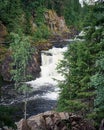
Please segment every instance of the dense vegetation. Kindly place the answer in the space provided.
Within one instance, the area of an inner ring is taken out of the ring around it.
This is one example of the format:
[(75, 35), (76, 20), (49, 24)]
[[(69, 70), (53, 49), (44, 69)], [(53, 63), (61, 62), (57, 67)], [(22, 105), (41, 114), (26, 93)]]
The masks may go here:
[[(0, 0), (0, 21), (7, 27), (8, 35), (6, 39), (5, 45), (0, 47), (0, 55), (3, 54), (3, 56), (0, 56), (0, 63), (2, 63), (2, 59), (5, 54), (4, 53), (9, 49), (11, 52), (13, 61), (12, 68), (12, 79), (15, 81), (16, 89), (21, 89), (26, 90), (26, 84), (24, 87), (24, 82), (30, 77), (26, 69), (28, 65), (28, 62), (31, 58), (33, 51), (31, 48), (31, 43), (36, 43), (47, 39), (50, 37), (51, 33), (46, 24), (44, 17), (44, 12), (49, 9), (55, 10), (59, 16), (64, 16), (66, 22), (68, 27), (74, 27), (78, 29), (84, 28), (85, 34), (85, 41), (81, 42), (81, 41), (70, 44), (66, 53), (64, 60), (60, 63), (58, 67), (58, 71), (65, 77), (64, 81), (59, 83), (60, 91), (60, 95), (58, 103), (58, 111), (67, 111), (77, 113), (82, 115), (87, 118), (94, 119), (96, 124), (100, 122), (103, 117), (104, 109), (104, 53), (104, 4), (100, 3), (96, 3), (96, 5), (87, 6), (86, 4), (83, 9), (77, 0)], [(2, 116), (0, 119), (2, 125), (13, 125), (13, 123), (9, 117), (10, 108), (0, 107), (0, 112)], [(2, 84), (2, 78), (0, 74), (0, 87)], [(33, 23), (37, 28), (33, 29)], [(4, 112), (6, 114), (3, 116)], [(23, 84), (19, 84), (22, 82)]]
[(95, 120), (96, 127), (98, 125), (99, 121), (103, 118), (104, 108), (104, 57), (104, 8), (104, 4), (98, 2), (94, 5), (89, 6), (89, 10), (87, 14), (83, 24), (86, 27), (84, 28), (85, 34), (85, 39), (82, 43), (81, 41), (70, 44), (67, 51), (64, 56), (65, 57), (63, 61), (62, 60), (58, 67), (58, 71), (63, 75), (64, 75), (65, 79), (64, 81), (59, 83), (59, 86), (61, 89), (60, 95), (58, 103), (58, 110), (61, 111), (68, 111), (80, 114), (87, 118), (89, 118)]
[[(26, 69), (28, 65), (28, 62), (31, 58), (33, 51), (32, 49), (31, 51), (31, 43), (35, 44), (36, 43), (41, 40), (42, 41), (46, 39), (48, 39), (51, 34), (45, 22), (44, 16), (44, 12), (48, 9), (55, 10), (59, 16), (64, 16), (67, 24), (69, 26), (78, 26), (79, 18), (80, 15), (78, 15), (81, 9), (81, 7), (78, 1), (78, 0), (29, 0), (1, 0), (0, 3), (0, 23), (1, 23), (6, 26), (8, 32), (8, 36), (6, 37), (6, 41), (5, 41), (2, 46), (1, 42), (0, 53), (0, 64), (1, 64), (4, 58), (7, 51), (10, 50), (10, 51), (12, 55), (13, 63), (11, 64), (12, 70), (12, 78), (15, 82), (16, 89), (19, 90), (23, 89), (23, 92), (27, 88), (25, 84), (23, 83), (31, 76), (28, 73)], [(11, 126), (13, 123), (11, 120), (11, 116), (9, 119), (10, 114), (8, 114), (11, 110), (7, 107), (0, 107), (0, 113), (4, 113), (0, 119), (1, 123), (0, 122), (2, 128), (3, 125), (8, 125), (8, 122)], [(0, 86), (1, 88), (3, 82), (1, 74), (0, 75)], [(35, 28), (33, 28), (33, 24)], [(7, 113), (4, 112), (7, 111)]]
[(7, 0), (4, 0), (0, 1), (0, 10), (1, 14), (0, 17), (0, 21), (1, 21), (7, 26), (9, 31), (17, 31), (21, 28), (26, 34), (31, 34), (31, 30), (32, 31), (29, 25), (30, 23), (29, 18), (33, 17), (33, 20), (37, 23), (35, 24), (39, 25), (44, 23), (44, 15), (43, 17), (44, 10), (49, 9), (54, 9), (57, 13), (60, 16), (64, 16), (68, 25), (73, 25), (73, 23), (76, 24), (78, 23), (81, 9), (81, 7), (78, 1), (79, 0), (47, 0), (30, 0), (11, 0), (13, 1)]

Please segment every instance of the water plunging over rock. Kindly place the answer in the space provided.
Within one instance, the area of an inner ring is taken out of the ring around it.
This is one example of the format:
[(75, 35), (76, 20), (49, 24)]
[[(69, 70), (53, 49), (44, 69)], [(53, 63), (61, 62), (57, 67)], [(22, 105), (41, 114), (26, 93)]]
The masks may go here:
[[(26, 83), (29, 84), (33, 89), (33, 90), (30, 94), (29, 93), (27, 99), (24, 95), (20, 95), (20, 96), (16, 94), (12, 96), (9, 97), (11, 98), (4, 100), (2, 100), (2, 106), (3, 104), (7, 105), (16, 106), (20, 110), (15, 113), (21, 116), (20, 117), (20, 118), (16, 118), (16, 120), (20, 119), (22, 116), (23, 118), (23, 112), (24, 110), (23, 103), (25, 99), (28, 101), (27, 106), (27, 116), (35, 115), (46, 111), (53, 110), (55, 109), (57, 101), (59, 90), (59, 88), (57, 86), (57, 81), (55, 79), (61, 80), (64, 78), (56, 72), (56, 67), (60, 59), (61, 60), (63, 57), (63, 52), (65, 52), (67, 48), (68, 47), (60, 48), (53, 47), (53, 48), (47, 51), (42, 51), (41, 54), (41, 58), (42, 60), (40, 77), (35, 80)], [(15, 116), (17, 117), (17, 115)]]
[(46, 86), (53, 85), (51, 86), (55, 85), (55, 86), (57, 85), (57, 81), (55, 79), (59, 80), (63, 80), (63, 77), (57, 72), (56, 68), (59, 62), (59, 61), (63, 59), (63, 52), (65, 52), (67, 48), (68, 47), (61, 48), (57, 48), (53, 47), (53, 48), (47, 51), (42, 51), (41, 54), (42, 60), (41, 73), (41, 77), (36, 79), (36, 80), (28, 82), (28, 84), (32, 84), (30, 85), (35, 89), (39, 89), (39, 87), (46, 85)]

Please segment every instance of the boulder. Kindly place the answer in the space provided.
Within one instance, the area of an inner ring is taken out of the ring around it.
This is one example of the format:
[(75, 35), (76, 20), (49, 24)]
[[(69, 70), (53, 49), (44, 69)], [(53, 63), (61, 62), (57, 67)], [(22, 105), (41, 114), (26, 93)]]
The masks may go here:
[(26, 121), (27, 121), (26, 124), (26, 126), (24, 128), (27, 127), (25, 128), (27, 129), (23, 129), (23, 127), (22, 127), (24, 124), (23, 119), (18, 122), (17, 125), (18, 130), (91, 130), (95, 130), (95, 129), (91, 123), (89, 121), (85, 120), (80, 116), (72, 114), (72, 113), (70, 114), (66, 112), (61, 112), (49, 111), (47, 112), (46, 112), (39, 114), (38, 115), (29, 117)]
[(31, 130), (28, 125), (26, 120), (25, 119), (21, 119), (21, 121), (17, 124), (18, 130)]

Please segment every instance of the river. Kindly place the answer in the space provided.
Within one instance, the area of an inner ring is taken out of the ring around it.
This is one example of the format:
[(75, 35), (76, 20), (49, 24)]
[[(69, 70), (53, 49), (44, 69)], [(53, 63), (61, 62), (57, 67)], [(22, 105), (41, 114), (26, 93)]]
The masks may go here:
[(40, 113), (43, 112), (50, 110), (54, 110), (56, 108), (58, 96), (59, 94), (59, 90), (57, 80), (63, 80), (63, 77), (57, 72), (56, 68), (59, 61), (63, 59), (63, 54), (67, 49), (67, 47), (60, 48), (52, 47), (54, 48), (47, 50), (49, 51), (42, 51), (41, 54), (41, 58), (42, 62), (41, 69), (40, 77), (35, 80), (27, 82), (27, 84), (28, 84), (33, 88), (31, 93), (30, 93), (26, 99), (24, 95), (19, 96), (16, 98), (12, 98), (4, 100), (2, 100), (1, 104), (9, 106), (7, 105), (15, 106), (19, 108), (16, 113), (17, 119), (22, 118), (23, 116), (24, 110), (23, 103), (24, 105), (24, 100), (27, 100), (27, 117), (32, 116), (30, 115), (35, 115)]

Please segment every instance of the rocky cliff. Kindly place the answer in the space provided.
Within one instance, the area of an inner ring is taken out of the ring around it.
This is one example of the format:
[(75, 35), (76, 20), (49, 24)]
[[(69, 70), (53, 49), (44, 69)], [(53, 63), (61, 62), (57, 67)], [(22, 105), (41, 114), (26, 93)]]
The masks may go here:
[[(4, 26), (0, 21), (0, 75), (3, 79), (5, 81), (9, 81), (10, 83), (11, 79), (11, 75), (10, 73), (12, 60), (11, 55), (11, 53), (6, 45), (5, 39), (8, 34), (6, 26)], [(32, 75), (34, 79), (39, 76), (40, 68), (41, 61), (40, 56), (40, 54), (38, 50), (33, 56), (31, 61), (29, 61), (27, 70), (29, 74), (30, 74)]]
[[(72, 36), (76, 34), (76, 31), (72, 29), (71, 33), (66, 25), (64, 17), (59, 17), (54, 10), (47, 10), (46, 12), (45, 10), (44, 16), (45, 20), (45, 24), (49, 29), (52, 33), (52, 34), (51, 38), (49, 38), (48, 42), (43, 43), (39, 42), (37, 45), (36, 43), (34, 44), (37, 49), (36, 55), (35, 53), (33, 56), (33, 57), (32, 61), (29, 62), (28, 71), (33, 77), (34, 78), (38, 76), (39, 76), (41, 60), (40, 53), (41, 50), (47, 50), (53, 46), (56, 40), (57, 44), (58, 42), (63, 41), (63, 39), (74, 37)], [(9, 35), (9, 32), (8, 34), (7, 29), (5, 25), (0, 21), (0, 74), (6, 82), (7, 81), (11, 81), (10, 69), (11, 69), (10, 65), (12, 61), (10, 52), (8, 51), (8, 47), (6, 47), (6, 44), (8, 44), (8, 41), (5, 40), (7, 35)], [(29, 21), (30, 21), (30, 25), (31, 25), (30, 29), (34, 32), (37, 30), (37, 26), (34, 21), (34, 19), (32, 16)], [(25, 23), (25, 19), (23, 14), (22, 22)], [(32, 42), (33, 44), (33, 41)]]
[[(10, 53), (7, 53), (5, 57), (2, 61), (1, 66), (0, 73), (5, 81), (11, 81), (11, 74), (10, 74), (12, 59)], [(34, 79), (37, 77), (39, 77), (40, 67), (40, 55), (37, 53), (35, 53), (32, 57), (32, 58), (31, 62), (30, 60), (28, 64), (27, 71), (30, 75), (31, 73), (31, 75), (33, 78)]]
[[(10, 75), (11, 67), (12, 60), (11, 56), (11, 53), (6, 45), (7, 43), (5, 39), (6, 39), (6, 37), (8, 34), (6, 26), (3, 25), (1, 21), (0, 22), (0, 75), (3, 79), (5, 81), (9, 81), (10, 83), (11, 79), (11, 73)], [(33, 80), (34, 79), (39, 76), (40, 68), (41, 60), (40, 58), (40, 54), (38, 50), (33, 56), (31, 61), (29, 61), (27, 70), (29, 74), (30, 74), (33, 76)]]
[(66, 25), (64, 17), (59, 17), (54, 10), (49, 10), (45, 12), (44, 17), (45, 15), (46, 24), (53, 33), (54, 34), (61, 34), (67, 32), (69, 32), (69, 30)]
[(54, 10), (48, 10), (44, 13), (46, 24), (51, 31), (53, 35), (52, 34), (51, 41), (59, 41), (59, 42), (64, 40), (65, 39), (73, 38), (76, 34), (78, 34), (77, 30), (75, 28), (71, 28), (69, 29), (66, 24), (64, 17), (62, 16), (59, 17)]

